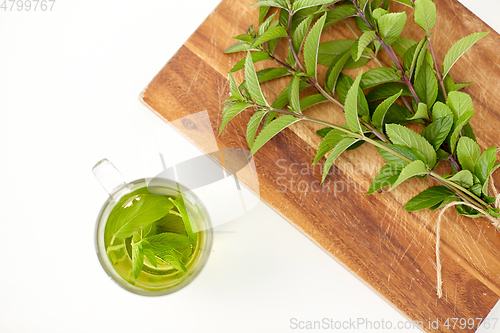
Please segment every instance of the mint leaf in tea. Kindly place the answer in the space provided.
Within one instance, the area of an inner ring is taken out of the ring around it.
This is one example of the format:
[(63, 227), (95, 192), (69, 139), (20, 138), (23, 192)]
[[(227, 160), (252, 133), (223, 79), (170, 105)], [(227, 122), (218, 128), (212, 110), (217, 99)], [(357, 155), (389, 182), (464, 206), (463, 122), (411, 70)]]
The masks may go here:
[(198, 234), (194, 229), (182, 194), (174, 195), (163, 195), (151, 193), (146, 186), (128, 194), (121, 198), (109, 215), (105, 228), (104, 237), (107, 256), (117, 273), (128, 282), (145, 289), (160, 289), (166, 284), (175, 285), (175, 281), (187, 271), (186, 265), (200, 253), (199, 249)]

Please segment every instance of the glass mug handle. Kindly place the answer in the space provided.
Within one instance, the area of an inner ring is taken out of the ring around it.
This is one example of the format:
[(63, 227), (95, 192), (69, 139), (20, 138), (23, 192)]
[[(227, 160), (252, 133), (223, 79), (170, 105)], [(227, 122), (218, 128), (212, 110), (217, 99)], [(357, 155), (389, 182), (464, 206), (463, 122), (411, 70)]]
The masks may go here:
[(94, 166), (92, 170), (93, 174), (109, 195), (119, 188), (124, 186), (127, 184), (123, 176), (113, 164), (109, 160), (105, 158), (100, 161)]

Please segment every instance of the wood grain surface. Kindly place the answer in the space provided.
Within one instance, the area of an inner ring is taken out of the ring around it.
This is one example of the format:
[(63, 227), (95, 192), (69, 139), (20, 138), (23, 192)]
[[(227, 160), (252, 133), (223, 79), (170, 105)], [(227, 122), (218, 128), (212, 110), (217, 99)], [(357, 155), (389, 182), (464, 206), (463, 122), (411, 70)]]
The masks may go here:
[[(354, 151), (348, 151), (339, 158), (325, 185), (319, 186), (322, 165), (310, 166), (320, 139), (314, 132), (318, 126), (301, 122), (280, 133), (254, 156), (258, 175), (261, 198), (291, 223), (411, 320), (424, 322), (424, 331), (434, 332), (427, 323), (438, 318), (442, 324), (448, 318), (484, 318), (500, 298), (500, 234), (485, 220), (460, 217), (451, 209), (446, 213), (442, 228), (443, 287), (444, 297), (439, 300), (436, 295), (435, 247), (435, 228), (438, 212), (425, 211), (410, 213), (402, 209), (406, 201), (433, 183), (422, 184), (417, 178), (407, 182), (394, 191), (369, 195), (365, 194), (378, 169), (384, 164), (374, 147), (366, 144)], [(250, 25), (257, 23), (258, 9), (247, 6), (255, 0), (224, 0), (152, 81), (140, 98), (163, 119), (171, 121), (205, 110), (209, 113), (211, 127), (188, 120), (177, 122), (179, 130), (196, 145), (208, 153), (206, 135), (218, 134), (221, 116), (222, 103), (228, 95), (227, 73), (245, 54), (223, 54), (224, 50), (235, 42), (231, 37), (245, 32)], [(474, 99), (475, 113), (472, 123), (482, 149), (500, 142), (499, 122), (500, 110), (500, 71), (499, 60), (500, 36), (455, 0), (436, 0), (438, 19), (433, 38), (438, 58), (442, 60), (455, 41), (473, 32), (490, 31), (489, 35), (473, 47), (450, 71), (456, 82), (477, 82), (465, 89)], [(248, 148), (245, 137), (246, 124), (251, 114), (247, 112), (239, 115), (216, 140), (220, 148)], [(338, 124), (344, 124), (342, 111), (332, 105), (323, 104), (305, 111), (307, 115)], [(354, 37), (343, 22), (326, 29), (321, 41)], [(264, 83), (264, 93), (272, 101), (287, 83), (287, 79)], [(403, 36), (420, 39), (424, 32), (413, 23), (404, 30)], [(393, 3), (390, 10), (407, 10), (408, 20), (413, 22), (413, 12)], [(447, 329), (441, 325), (439, 332), (471, 332), (475, 330)], [(269, 60), (258, 64), (257, 69), (277, 65)], [(442, 163), (437, 172), (446, 173), (448, 166)], [(381, 61), (389, 65), (389, 58), (382, 52)], [(243, 78), (240, 70), (235, 77), (239, 83)], [(353, 76), (359, 73), (358, 69), (345, 72)], [(320, 77), (324, 77), (326, 68), (320, 68)], [(364, 70), (375, 67), (371, 63)]]

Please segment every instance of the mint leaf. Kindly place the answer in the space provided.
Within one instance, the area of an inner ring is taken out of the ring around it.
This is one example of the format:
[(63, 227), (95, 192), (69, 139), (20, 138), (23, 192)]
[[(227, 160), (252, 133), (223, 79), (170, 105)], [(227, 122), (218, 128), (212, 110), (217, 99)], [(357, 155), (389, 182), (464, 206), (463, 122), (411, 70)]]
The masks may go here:
[(454, 125), (450, 136), (449, 143), (451, 153), (454, 153), (458, 138), (462, 129), (472, 118), (474, 114), (474, 112), (470, 111), (466, 111), (468, 112), (463, 113)]
[(288, 8), (287, 3), (285, 0), (261, 0), (257, 2), (250, 5), (253, 6), (264, 6), (277, 7), (281, 8), (286, 9)]
[(323, 183), (327, 176), (334, 162), (341, 153), (354, 144), (359, 140), (357, 139), (351, 138), (347, 138), (342, 140), (332, 149), (332, 150), (328, 156), (323, 167), (323, 173), (321, 183)]
[(421, 135), (428, 141), (432, 144), (435, 150), (438, 150), (441, 145), (445, 140), (450, 132), (453, 125), (453, 117), (451, 115), (440, 118), (435, 120), (422, 131)]
[(267, 32), (269, 28), (274, 24), (272, 23), (276, 15), (276, 13), (274, 13), (263, 22), (259, 27), (257, 32), (257, 36), (260, 36)]
[(304, 59), (307, 75), (315, 79), (317, 78), (317, 60), (318, 56), (319, 44), (321, 33), (323, 29), (326, 18), (326, 13), (314, 24), (305, 40), (304, 47)]
[(296, 53), (299, 54), (300, 51), (305, 40), (305, 37), (313, 19), (313, 15), (312, 15), (310, 16), (309, 16), (300, 23), (294, 31), (292, 35), (292, 43)]
[(461, 133), (462, 135), (471, 139), (476, 142), (477, 142), (477, 140), (473, 130), (470, 124), (471, 123), (467, 123), (462, 129)]
[[(428, 55), (430, 58), (430, 54), (427, 49), (428, 41), (426, 37), (425, 36), (423, 40), (423, 44), (418, 45), (422, 47), (421, 48), (415, 55), (415, 62), (412, 61), (412, 65), (410, 75), (411, 73), (410, 78), (413, 73), (413, 69), (415, 73), (415, 79), (416, 81), (418, 77), (421, 72), (422, 68), (427, 57)], [(429, 64), (431, 68), (432, 68), (432, 64)]]
[(309, 7), (321, 5), (334, 3), (340, 1), (338, 0), (296, 0), (293, 4), (293, 9), (295, 12), (302, 9)]
[(224, 53), (228, 54), (231, 53), (235, 53), (245, 51), (256, 50), (252, 48), (250, 43), (244, 41), (240, 41), (234, 44), (224, 51)]
[(182, 235), (174, 233), (161, 233), (148, 237), (144, 239), (147, 243), (149, 247), (153, 250), (154, 253), (158, 253), (164, 251), (176, 248), (188, 247), (192, 243), (189, 237)]
[(184, 200), (182, 194), (175, 199), (176, 200), (171, 200), (178, 210), (181, 215), (187, 234), (189, 238), (194, 243), (196, 243), (197, 239), (197, 234), (193, 229), (192, 224), (189, 218), (189, 215), (185, 206)]
[[(415, 149), (410, 148), (402, 146), (385, 143), (381, 143), (401, 155), (413, 161), (420, 160), (427, 164), (426, 158), (420, 152)], [(398, 165), (405, 166), (409, 164), (408, 162), (404, 160), (399, 158), (399, 157), (377, 147), (377, 149), (382, 158), (389, 164), (394, 165)]]
[(396, 94), (401, 91), (403, 96), (411, 96), (411, 93), (409, 89), (405, 84), (399, 83), (387, 83), (376, 87), (369, 92), (366, 96), (367, 101), (371, 103), (378, 100), (386, 99)]
[(327, 76), (325, 86), (326, 90), (330, 92), (334, 92), (335, 90), (337, 81), (340, 74), (345, 65), (350, 58), (351, 56), (350, 52), (349, 51), (344, 53), (331, 69), (328, 73)]
[(395, 144), (404, 146), (415, 149), (421, 153), (426, 158), (428, 166), (431, 168), (435, 165), (436, 161), (436, 153), (432, 145), (424, 138), (415, 132), (403, 126), (396, 124), (387, 124), (386, 127), (386, 131), (388, 135), (390, 140)]
[(252, 44), (254, 40), (254, 37), (250, 35), (247, 33), (248, 34), (243, 34), (233, 37), (233, 39), (234, 39), (246, 42)]
[[(285, 86), (285, 87), (282, 92), (281, 92), (273, 103), (271, 108), (282, 109), (283, 109), (289, 101), (288, 100), (288, 86)], [(302, 90), (307, 87), (307, 83), (303, 81), (300, 81), (299, 86), (299, 90)], [(275, 110), (268, 113), (271, 114), (276, 114)], [(269, 119), (269, 121), (265, 122), (266, 126), (272, 119)], [(270, 118), (274, 118), (274, 115), (273, 117)], [(268, 119), (267, 117), (266, 120)]]
[(261, 90), (257, 75), (255, 69), (250, 52), (248, 52), (246, 57), (245, 64), (245, 77), (249, 94), (254, 100), (258, 104), (264, 106), (269, 106)]
[(144, 254), (142, 245), (142, 241), (138, 243), (132, 243), (132, 262), (134, 278), (137, 279), (142, 269), (144, 261)]
[(432, 110), (434, 120), (448, 116), (453, 116), (453, 114), (450, 108), (441, 102), (436, 102), (433, 108), (433, 112)]
[(350, 54), (355, 40), (345, 39), (347, 40), (336, 40), (325, 42), (320, 44), (318, 52), (318, 63), (328, 67), (337, 62), (341, 56), (348, 52)]
[(299, 86), (300, 78), (298, 75), (294, 75), (289, 84), (288, 93), (289, 104), (292, 111), (298, 114), (301, 114), (301, 111), (299, 99)]
[(474, 83), (472, 82), (467, 82), (463, 83), (455, 83), (455, 90), (457, 91), (462, 89)]
[(428, 171), (425, 165), (422, 161), (418, 160), (410, 163), (406, 166), (404, 168), (401, 172), (397, 180), (396, 181), (390, 189), (390, 191), (392, 191), (404, 181), (419, 175), (424, 175), (428, 173)]
[(436, 72), (432, 68), (430, 64), (425, 61), (416, 79), (414, 87), (417, 94), (421, 102), (427, 104), (428, 108), (431, 108), (436, 100), (438, 95), (438, 82), (436, 76)]
[[(337, 92), (340, 100), (342, 104), (346, 104), (347, 95), (349, 91), (352, 87), (354, 83), (350, 76), (340, 73), (337, 83)], [(369, 117), (370, 112), (368, 103), (361, 87), (358, 87), (358, 97), (357, 102), (358, 114), (364, 116)]]
[[(418, 106), (417, 111), (414, 115), (409, 118), (408, 119), (408, 120), (427, 119), (429, 118), (427, 106), (425, 103), (419, 103)], [(423, 137), (423, 134), (422, 135)]]
[[(253, 64), (261, 61), (272, 59), (271, 58), (267, 52), (262, 51), (259, 51), (251, 53), (252, 60)], [(231, 73), (244, 69), (246, 60), (246, 58), (242, 58), (230, 71), (230, 73)]]
[(277, 27), (272, 27), (268, 30), (264, 32), (261, 36), (257, 37), (252, 44), (251, 48), (256, 48), (264, 43), (276, 38), (285, 37), (287, 36), (287, 32), (285, 28), (281, 26), (275, 26)]
[[(373, 10), (373, 18), (378, 21), (382, 16), (388, 14), (388, 11), (382, 8), (377, 8)], [(372, 5), (375, 5), (375, 3), (372, 3)]]
[(495, 164), (496, 156), (496, 146), (493, 146), (484, 151), (479, 158), (475, 165), (475, 174), (478, 178), (480, 180), (481, 184), (485, 184)]
[(219, 136), (220, 135), (227, 124), (235, 117), (240, 113), (246, 109), (252, 106), (251, 104), (245, 102), (241, 102), (237, 101), (237, 102), (227, 104), (223, 109), (222, 114), (222, 120), (219, 132)]
[(155, 233), (156, 233), (156, 225), (155, 227), (156, 222), (154, 223), (152, 223), (144, 227), (140, 227), (137, 231), (132, 237), (132, 241), (137, 243), (141, 241), (144, 238)]
[(455, 195), (451, 195), (444, 199), (442, 202), (435, 205), (431, 207), (430, 208), (431, 211), (439, 209), (444, 207), (449, 204), (449, 203), (459, 201), (463, 201), (459, 197)]
[(406, 53), (413, 45), (417, 44), (417, 42), (411, 39), (406, 38), (402, 37), (399, 37), (392, 45), (394, 49), (400, 57), (404, 58), (404, 57)]
[(269, 53), (269, 54), (273, 55), (277, 44), (278, 44), (279, 39), (274, 39), (267, 42), (267, 50)]
[(265, 19), (265, 18), (268, 13), (270, 9), (270, 7), (268, 6), (261, 6), (259, 9), (259, 25), (263, 23)]
[(453, 45), (448, 52), (445, 57), (443, 65), (443, 73), (442, 78), (446, 77), (452, 67), (464, 53), (468, 51), (475, 43), (484, 37), (489, 33), (485, 32), (483, 33), (474, 33), (460, 40)]
[(157, 257), (161, 259), (163, 261), (171, 265), (173, 268), (183, 272), (186, 272), (187, 270), (185, 266), (180, 259), (178, 254), (177, 254), (176, 250), (168, 250), (158, 253), (157, 252)]
[[(331, 150), (341, 141), (347, 137), (345, 133), (335, 129), (328, 128), (328, 131), (321, 142), (317, 150), (317, 152), (312, 165), (316, 164), (325, 154)], [(320, 132), (317, 134), (321, 136)]]
[(250, 119), (247, 125), (246, 138), (250, 149), (252, 148), (258, 128), (262, 120), (267, 113), (268, 112), (264, 110), (260, 110), (255, 112)]
[(459, 215), (463, 215), (467, 217), (474, 218), (485, 216), (476, 210), (470, 207), (462, 205), (458, 205), (457, 207), (456, 205), (456, 210)]
[(448, 94), (453, 91), (454, 91), (458, 90), (455, 87), (455, 83), (451, 75), (447, 75), (444, 79), (443, 82), (445, 90)]
[(258, 79), (259, 83), (267, 82), (268, 81), (282, 77), (292, 74), (285, 68), (281, 67), (278, 68), (268, 68), (258, 71), (257, 74)]
[(416, 0), (415, 3), (415, 13), (414, 11), (415, 22), (423, 29), (428, 32), (435, 26), (437, 17), (436, 8), (435, 4), (430, 0)]
[[(288, 103), (288, 86), (289, 85), (285, 86), (281, 93), (278, 96), (272, 104), (272, 108), (281, 109), (283, 109)], [(270, 114), (272, 113), (274, 112), (270, 112)], [(273, 113), (276, 114), (276, 112)], [(267, 121), (266, 125), (268, 123)]]
[(121, 244), (110, 246), (107, 247), (106, 250), (108, 253), (110, 252), (119, 250), (125, 247), (125, 246), (122, 242)]
[(393, 13), (387, 14), (381, 17), (378, 21), (379, 28), (380, 34), (384, 41), (389, 45), (393, 44), (400, 36), (403, 30), (406, 23), (407, 16), (405, 12), (401, 12), (399, 13)]
[[(337, 92), (340, 102), (344, 105), (345, 105), (348, 92), (354, 82), (351, 77), (342, 73), (341, 72), (337, 81)], [(360, 93), (362, 93), (362, 91), (360, 88)]]
[(411, 116), (411, 113), (409, 109), (398, 104), (393, 104), (389, 109), (386, 114), (384, 119), (384, 123), (387, 124), (393, 123), (398, 124), (404, 124), (408, 122), (410, 122), (406, 119)]
[(361, 87), (363, 90), (369, 88), (386, 83), (393, 82), (401, 81), (401, 78), (396, 72), (393, 68), (383, 67), (380, 67), (370, 70), (363, 74), (361, 82)]
[[(333, 130), (334, 130), (333, 128), (329, 127), (325, 127), (316, 131), (316, 134), (320, 136), (323, 140), (325, 138), (327, 134)], [(333, 146), (332, 147), (333, 149)]]
[[(483, 185), (482, 190), (482, 191), (485, 196), (486, 201), (491, 204), (494, 203), (495, 203), (496, 199), (495, 197), (490, 197), (488, 191), (488, 185), (489, 183), (487, 178)], [(494, 172), (500, 167), (500, 163), (494, 163), (494, 165), (490, 171), (488, 177), (489, 178), (492, 174)]]
[(435, 186), (427, 189), (417, 195), (407, 202), (404, 208), (408, 211), (416, 211), (432, 207), (439, 204), (445, 200), (449, 197), (455, 194), (445, 186)]
[(366, 6), (369, 2), (369, 0), (357, 0), (357, 1), (359, 4), (360, 9), (363, 11), (365, 11), (366, 7)]
[(356, 61), (353, 60), (352, 57), (348, 59), (344, 67), (344, 69), (356, 69), (364, 66), (367, 65), (370, 60), (371, 60), (367, 54), (366, 56), (362, 56), (360, 60)]
[(389, 109), (394, 103), (402, 94), (403, 90), (400, 91), (400, 92), (390, 97), (381, 103), (376, 109), (373, 114), (372, 119), (372, 124), (379, 129), (383, 129), (384, 119), (386, 115), (386, 114)]
[(347, 18), (352, 17), (357, 15), (357, 10), (355, 6), (350, 4), (348, 4), (344, 5), (336, 6), (333, 10), (329, 10), (327, 13), (327, 18), (325, 24), (325, 28), (333, 24), (343, 20)]
[(362, 79), (363, 73), (360, 73), (349, 90), (346, 97), (345, 108), (345, 116), (347, 124), (352, 131), (360, 134), (364, 134), (363, 133), (359, 120), (358, 115), (358, 101), (359, 87), (361, 79)]
[(144, 246), (144, 254), (147, 260), (155, 267), (157, 267), (157, 260), (154, 251), (146, 246)]
[(467, 170), (461, 170), (450, 178), (448, 179), (466, 188), (469, 188), (473, 186), (473, 176), (471, 172)]
[(235, 98), (239, 101), (244, 101), (244, 98), (241, 93), (232, 75), (230, 73), (229, 75), (229, 84), (231, 96)]
[(414, 71), (417, 64), (417, 61), (422, 50), (422, 49), (426, 49), (427, 45), (427, 39), (425, 36), (418, 44), (414, 44), (414, 45), (410, 47), (404, 55), (404, 59), (403, 64), (405, 70), (409, 73), (409, 77), (412, 77), (412, 75)]
[(395, 1), (410, 7), (413, 7), (413, 5), (411, 1), (409, 0), (392, 0)]
[(397, 165), (385, 164), (379, 171), (372, 182), (368, 191), (367, 194), (371, 194), (387, 186), (394, 184), (398, 178), (403, 168), (403, 165)]
[(139, 194), (130, 198), (119, 212), (115, 225), (110, 225), (114, 237), (122, 239), (130, 237), (141, 227), (144, 227), (155, 222), (167, 214), (171, 210), (173, 206), (167, 197), (153, 194)]
[(285, 115), (276, 119), (263, 128), (254, 143), (251, 149), (251, 155), (255, 154), (260, 148), (272, 138), (284, 129), (297, 122), (301, 120), (301, 119), (291, 115)]
[(133, 197), (142, 194), (151, 194), (147, 188), (148, 187), (143, 187), (128, 194), (124, 195), (114, 207), (110, 213), (107, 220), (105, 230), (105, 243), (111, 245), (111, 240), (117, 231), (122, 225), (120, 218), (120, 215), (125, 205), (131, 201)]
[(455, 120), (459, 119), (464, 113), (474, 111), (473, 102), (471, 96), (465, 93), (456, 91), (449, 92), (448, 99), (446, 104), (452, 111), (454, 115)]
[(302, 111), (308, 108), (318, 104), (321, 103), (326, 102), (328, 101), (324, 95), (320, 94), (314, 94), (316, 95), (311, 95), (306, 97), (301, 100), (300, 101), (300, 108)]
[(457, 154), (458, 160), (463, 169), (467, 170), (474, 173), (475, 171), (474, 167), (481, 154), (481, 150), (478, 144), (473, 140), (467, 137), (463, 137), (458, 141), (457, 150)]
[(363, 53), (370, 43), (377, 39), (376, 32), (371, 30), (366, 32), (360, 37), (357, 45), (357, 49), (353, 56), (354, 61), (358, 61), (361, 57)]
[[(183, 222), (182, 217), (175, 214), (170, 213), (165, 216), (159, 220), (155, 223), (157, 231), (156, 233), (164, 233), (166, 232), (171, 233), (175, 233), (185, 235), (187, 235), (186, 229)], [(144, 235), (147, 237), (148, 235)]]

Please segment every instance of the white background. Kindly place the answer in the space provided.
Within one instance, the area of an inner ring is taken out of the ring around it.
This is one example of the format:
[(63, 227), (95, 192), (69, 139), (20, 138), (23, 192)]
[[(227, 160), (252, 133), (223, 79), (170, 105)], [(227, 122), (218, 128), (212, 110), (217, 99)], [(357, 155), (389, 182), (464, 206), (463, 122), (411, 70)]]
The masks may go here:
[[(291, 332), (290, 320), (352, 319), (363, 318), (373, 321), (405, 321), (404, 317), (263, 203), (247, 215), (216, 229), (213, 251), (205, 268), (197, 279), (184, 290), (166, 297), (148, 298), (133, 295), (116, 286), (102, 270), (95, 255), (94, 230), (97, 214), (107, 195), (94, 178), (90, 170), (98, 160), (107, 156), (129, 180), (155, 175), (161, 171), (161, 163), (142, 163), (156, 158), (157, 151), (149, 145), (151, 134), (163, 122), (136, 100), (139, 93), (218, 3), (218, 0), (175, 1), (170, 0), (98, 1), (57, 0), (52, 12), (0, 12), (0, 332), (153, 332)], [(500, 5), (497, 0), (462, 0), (464, 4), (500, 32)], [(190, 148), (187, 141), (178, 141), (174, 144)], [(490, 316), (500, 318), (500, 308)]]

